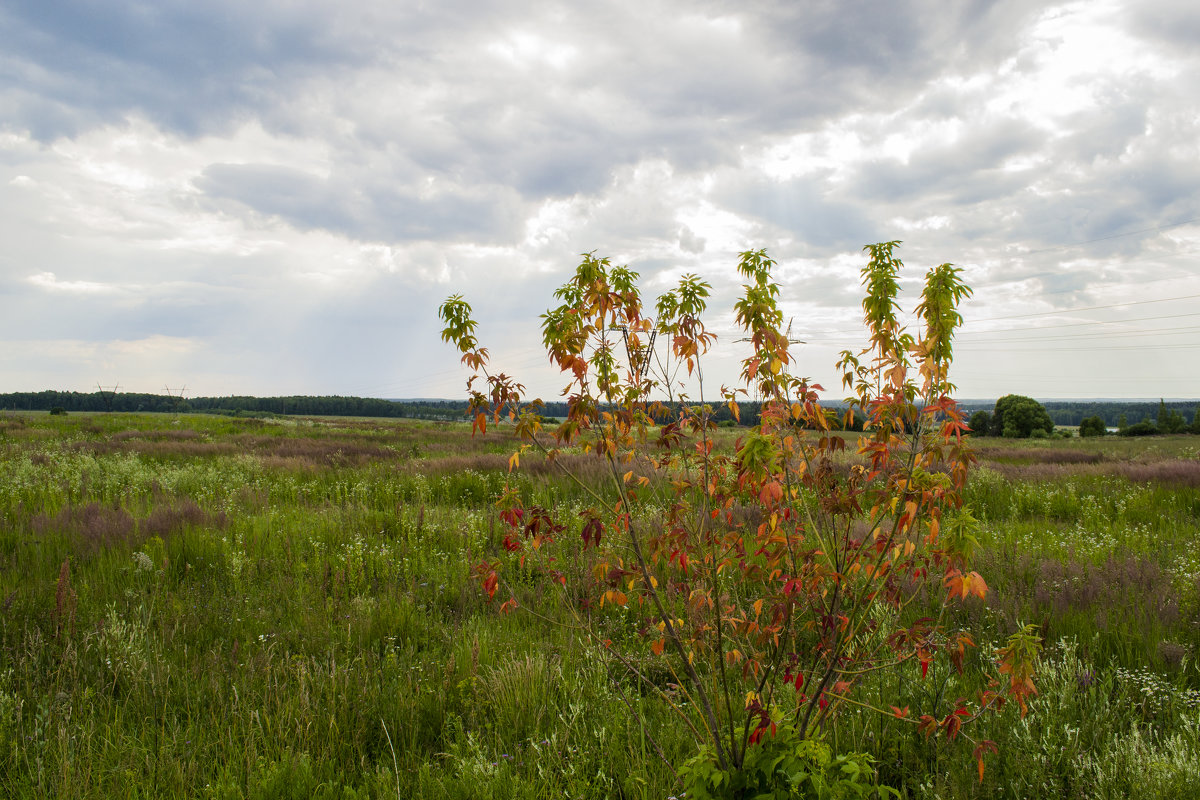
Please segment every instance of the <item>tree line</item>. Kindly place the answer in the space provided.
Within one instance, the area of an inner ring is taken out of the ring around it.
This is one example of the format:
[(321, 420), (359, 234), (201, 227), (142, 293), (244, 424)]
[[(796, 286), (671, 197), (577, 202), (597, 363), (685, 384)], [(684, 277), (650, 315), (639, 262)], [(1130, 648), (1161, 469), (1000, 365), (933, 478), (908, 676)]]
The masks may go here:
[[(1190, 403), (1185, 402), (1131, 403), (1089, 401), (1066, 403), (1041, 403), (1032, 398), (1018, 395), (1006, 395), (998, 400), (992, 410), (976, 410), (970, 417), (970, 428), (976, 436), (1001, 436), (1011, 438), (1042, 438), (1054, 436), (1069, 436), (1070, 432), (1058, 426), (1077, 425), (1081, 437), (1105, 436), (1113, 426), (1120, 435), (1133, 436), (1188, 433), (1200, 434), (1200, 405), (1196, 406), (1189, 425), (1185, 412)], [(1080, 415), (1090, 411), (1086, 417)]]
[(1048, 401), (1043, 404), (1047, 412), (1056, 425), (1071, 426), (1080, 425), (1085, 418), (1099, 416), (1108, 427), (1117, 427), (1123, 414), (1128, 424), (1151, 420), (1157, 420), (1160, 404), (1165, 406), (1168, 412), (1173, 411), (1187, 419), (1193, 419), (1198, 408), (1196, 401), (1157, 401), (1082, 400), (1078, 401)]
[[(237, 396), (184, 398), (179, 395), (100, 391), (88, 393), (48, 391), (0, 393), (0, 409), (81, 412), (112, 412), (213, 413), (252, 416), (280, 415), (409, 418), (453, 421), (464, 420), (467, 408), (466, 400), (397, 400), (351, 396), (285, 396), (269, 397)], [(1079, 426), (1090, 434), (1114, 427), (1129, 435), (1190, 432), (1199, 433), (1200, 408), (1191, 401), (1153, 402), (1095, 401), (1052, 401), (1045, 403), (1017, 395), (1006, 395), (989, 410), (978, 410), (971, 416), (973, 432), (977, 435), (1033, 437), (1043, 435), (1052, 436), (1058, 426)], [(714, 405), (711, 418), (718, 424), (746, 426), (758, 423), (759, 403), (743, 402), (738, 421), (724, 404)], [(568, 409), (566, 402), (546, 402), (541, 413), (549, 419), (566, 417)], [(861, 429), (861, 420), (851, 423), (850, 429)], [(838, 418), (834, 427), (842, 427)], [(830, 407), (840, 413), (841, 407)]]
[(404, 401), (348, 396), (291, 396), (269, 397), (240, 396), (183, 398), (178, 396), (143, 393), (81, 392), (42, 391), (0, 394), (0, 410), (59, 410), (67, 412), (104, 412), (218, 413), (251, 416), (281, 415), (346, 416), (459, 420), (465, 415), (466, 400), (438, 400)]

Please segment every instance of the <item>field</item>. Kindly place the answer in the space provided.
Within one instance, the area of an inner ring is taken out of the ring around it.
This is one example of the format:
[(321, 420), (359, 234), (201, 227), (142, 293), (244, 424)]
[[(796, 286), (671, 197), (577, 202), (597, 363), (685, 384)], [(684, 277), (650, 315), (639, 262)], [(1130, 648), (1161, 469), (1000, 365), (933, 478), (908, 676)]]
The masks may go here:
[[(695, 752), (664, 705), (571, 628), (554, 585), (532, 577), (518, 586), (524, 610), (501, 616), (481, 592), (470, 566), (500, 551), (503, 534), (491, 501), (504, 483), (512, 442), (502, 436), (472, 437), (468, 423), (116, 414), (28, 414), (0, 415), (0, 796), (37, 798), (134, 797), (666, 798), (680, 794), (671, 769)], [(980, 441), (967, 499), (982, 527), (976, 564), (991, 588), (986, 601), (968, 601), (959, 611), (980, 646), (971, 658), (983, 661), (1021, 623), (1038, 623), (1045, 643), (1037, 679), (1039, 695), (1024, 719), (1011, 710), (974, 735), (999, 744), (981, 784), (967, 744), (930, 743), (912, 729), (874, 716), (849, 714), (831, 729), (831, 747), (874, 755), (880, 781), (907, 797), (1195, 797), (1200, 769), (1200, 437), (1109, 438), (1100, 440)], [(562, 510), (580, 505), (580, 492), (539, 461), (524, 458), (516, 478), (526, 498)], [(878, 686), (882, 701), (919, 708), (974, 689), (965, 678), (932, 670), (923, 683)]]

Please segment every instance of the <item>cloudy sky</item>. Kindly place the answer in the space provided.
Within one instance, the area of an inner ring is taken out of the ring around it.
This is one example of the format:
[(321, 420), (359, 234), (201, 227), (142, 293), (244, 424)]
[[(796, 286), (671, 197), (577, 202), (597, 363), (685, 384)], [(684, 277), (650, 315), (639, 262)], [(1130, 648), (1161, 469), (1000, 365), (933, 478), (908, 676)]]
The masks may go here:
[(803, 373), (836, 390), (835, 353), (862, 343), (858, 276), (864, 243), (902, 239), (910, 309), (925, 269), (947, 260), (961, 266), (972, 289), (953, 374), (963, 397), (1200, 397), (1200, 7), (1192, 0), (1057, 3), (920, 0), (664, 1), (570, 3), (447, 0), (340, 3), (297, 0), (0, 0), (0, 391), (187, 388), (187, 395), (348, 394), (388, 397), (461, 397), (465, 373), (438, 334), (437, 305), (459, 291), (473, 304), (495, 364), (549, 399), (565, 384), (540, 353), (538, 319), (585, 251), (606, 255), (639, 271), (649, 300), (687, 273), (702, 275), (715, 287), (709, 323), (721, 336), (706, 373), (710, 393), (733, 378), (748, 346), (733, 327), (737, 252), (765, 246), (774, 258)]

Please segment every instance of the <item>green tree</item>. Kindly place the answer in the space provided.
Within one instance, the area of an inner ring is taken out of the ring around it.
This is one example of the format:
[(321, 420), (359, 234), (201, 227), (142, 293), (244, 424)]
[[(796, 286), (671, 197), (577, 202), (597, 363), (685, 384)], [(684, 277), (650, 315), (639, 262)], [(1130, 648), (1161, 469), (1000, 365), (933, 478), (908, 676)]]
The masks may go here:
[(1079, 428), (1079, 435), (1082, 437), (1104, 436), (1107, 432), (1106, 426), (1103, 418), (1097, 415), (1085, 418), (1081, 422)]
[(1002, 436), (1010, 438), (1029, 438), (1036, 429), (1047, 435), (1053, 434), (1054, 424), (1044, 406), (1033, 398), (1011, 394), (1000, 398), (997, 402), (992, 416), (989, 433), (994, 436)]
[(969, 426), (973, 435), (980, 436), (988, 436), (991, 423), (991, 416), (990, 412), (983, 410), (973, 412), (969, 422)]
[(1126, 427), (1119, 432), (1122, 436), (1139, 436), (1156, 435), (1161, 432), (1154, 423), (1147, 419)]
[(1185, 420), (1180, 412), (1167, 407), (1161, 397), (1156, 417), (1156, 425), (1160, 433), (1174, 434), (1182, 432), (1186, 425)]
[(1118, 432), (1123, 432), (1128, 426), (1127, 415), (1123, 412), (1119, 416), (1117, 424)]

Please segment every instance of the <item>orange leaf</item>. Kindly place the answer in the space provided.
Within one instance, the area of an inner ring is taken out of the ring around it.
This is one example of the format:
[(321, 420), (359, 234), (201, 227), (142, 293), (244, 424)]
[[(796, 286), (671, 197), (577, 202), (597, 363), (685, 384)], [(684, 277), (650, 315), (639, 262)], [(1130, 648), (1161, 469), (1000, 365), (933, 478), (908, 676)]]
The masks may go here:
[(995, 742), (988, 740), (983, 740), (975, 749), (973, 754), (977, 761), (978, 774), (980, 782), (982, 783), (984, 772), (984, 764), (983, 757), (987, 752), (998, 753), (998, 747)]

